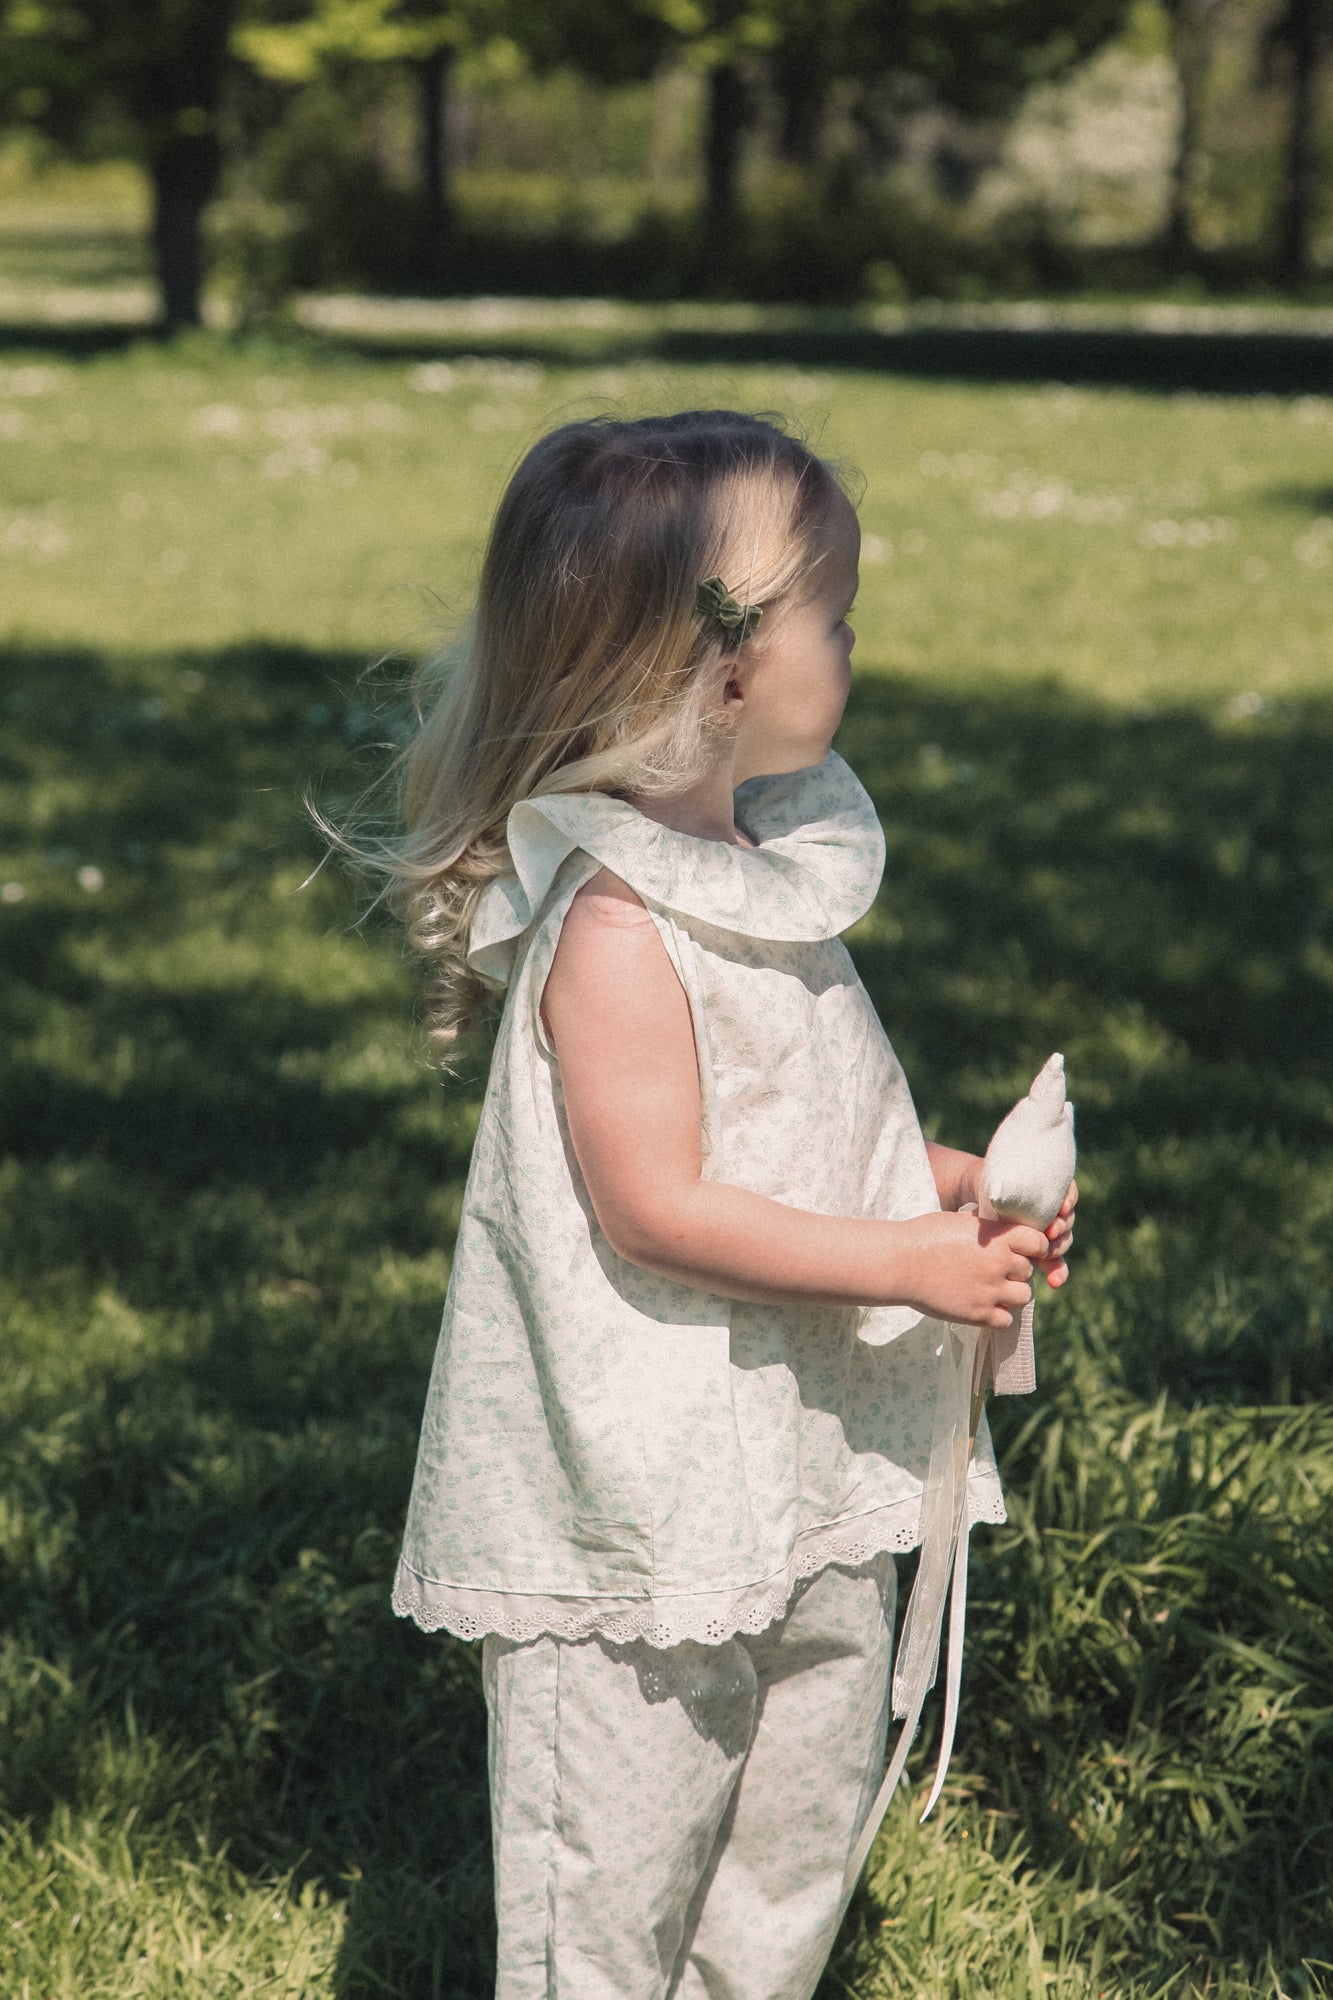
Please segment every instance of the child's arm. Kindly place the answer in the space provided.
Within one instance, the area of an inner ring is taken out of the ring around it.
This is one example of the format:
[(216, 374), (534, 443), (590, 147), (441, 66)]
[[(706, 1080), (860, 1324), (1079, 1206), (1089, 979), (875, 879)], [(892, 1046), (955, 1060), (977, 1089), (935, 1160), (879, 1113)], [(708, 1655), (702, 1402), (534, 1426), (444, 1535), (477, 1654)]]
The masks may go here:
[(803, 1300), (870, 1305), (905, 1303), (936, 1317), (1002, 1328), (1031, 1297), (1031, 1264), (1050, 1247), (1037, 1229), (947, 1212), (898, 1222), (824, 1215), (798, 1210), (747, 1189), (701, 1178), (701, 1122), (697, 1062), (688, 1003), (651, 918), (627, 886), (604, 870), (580, 891), (567, 914), (542, 1001), (543, 1016), (558, 1056), (572, 1141), (601, 1228), (618, 1255), (686, 1284), (759, 1303)]
[(946, 1147), (936, 1142), (926, 1141), (926, 1149), (941, 1206), (947, 1210), (955, 1211), (978, 1201), (977, 1179), (983, 1162), (981, 1156)]

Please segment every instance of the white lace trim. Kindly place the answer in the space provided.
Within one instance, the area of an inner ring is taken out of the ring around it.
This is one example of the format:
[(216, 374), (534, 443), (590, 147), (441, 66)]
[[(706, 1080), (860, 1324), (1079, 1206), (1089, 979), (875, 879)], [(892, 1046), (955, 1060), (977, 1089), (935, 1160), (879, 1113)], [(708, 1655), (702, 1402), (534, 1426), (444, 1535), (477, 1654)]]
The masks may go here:
[[(905, 1553), (918, 1546), (920, 1503), (915, 1499), (808, 1532), (799, 1539), (786, 1566), (778, 1573), (738, 1589), (663, 1597), (570, 1597), (467, 1588), (422, 1577), (400, 1559), (392, 1595), (393, 1610), (429, 1632), (443, 1628), (467, 1640), (495, 1634), (518, 1643), (549, 1635), (574, 1642), (596, 1634), (619, 1644), (639, 1640), (663, 1649), (688, 1640), (718, 1645), (737, 1633), (757, 1634), (783, 1614), (798, 1581), (832, 1565), (858, 1566), (889, 1550)], [(1003, 1523), (1008, 1517), (993, 1476), (968, 1481), (968, 1522)]]

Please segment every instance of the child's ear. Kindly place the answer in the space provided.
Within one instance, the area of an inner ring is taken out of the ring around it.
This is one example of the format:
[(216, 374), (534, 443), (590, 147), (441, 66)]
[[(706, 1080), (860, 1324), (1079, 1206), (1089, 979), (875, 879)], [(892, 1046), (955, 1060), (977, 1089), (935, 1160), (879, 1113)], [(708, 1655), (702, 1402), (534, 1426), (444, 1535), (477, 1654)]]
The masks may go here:
[(732, 673), (726, 680), (723, 691), (723, 707), (728, 708), (742, 707), (744, 702), (744, 691), (738, 675)]

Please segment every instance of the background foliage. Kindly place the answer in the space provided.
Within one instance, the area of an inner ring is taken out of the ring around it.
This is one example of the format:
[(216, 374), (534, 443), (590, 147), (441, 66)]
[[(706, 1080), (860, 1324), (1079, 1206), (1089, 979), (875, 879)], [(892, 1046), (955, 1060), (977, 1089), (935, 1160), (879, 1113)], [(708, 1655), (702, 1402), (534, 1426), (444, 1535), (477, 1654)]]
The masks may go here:
[(924, 1830), (896, 1805), (826, 1981), (826, 1994), (1304, 1997), (1333, 1992), (1330, 1595), (1333, 860), (1326, 797), (1333, 728), (1324, 647), (1333, 577), (1327, 398), (1235, 399), (938, 383), (729, 360), (576, 365), (557, 354), (473, 353), (378, 360), (296, 347), (136, 349), (78, 364), (15, 352), (0, 367), (5, 605), (0, 786), (0, 1269), (4, 1269), (0, 1563), (0, 1988), (16, 1995), (484, 1995), (491, 1951), (481, 1708), (474, 1651), (396, 1623), (386, 1600), (485, 1057), (442, 1084), (411, 1037), (415, 984), (390, 934), (353, 928), (357, 893), (317, 861), (300, 794), (345, 797), (373, 772), (401, 714), (401, 674), (365, 662), (463, 609), (479, 526), (515, 452), (553, 416), (598, 405), (783, 404), (864, 467), (866, 544), (857, 687), (840, 742), (877, 797), (890, 843), (883, 896), (851, 943), (936, 1136), (976, 1146), (1052, 1047), (1065, 1049), (1079, 1112), (1084, 1198), (1076, 1283), (1040, 1304), (1037, 1402), (1000, 1409), (1011, 1525), (977, 1537), (963, 1727), (946, 1805)]
[(293, 287), (355, 286), (417, 294), (501, 292), (857, 302), (1095, 289), (1311, 289), (1326, 280), (1329, 250), (1327, 66), (1333, 31), (1329, 0), (894, 0), (431, 0), (0, 0), (0, 128), (31, 177), (56, 158), (130, 162), (149, 196), (149, 240), (167, 326), (197, 323), (206, 263), (243, 327), (274, 318)]

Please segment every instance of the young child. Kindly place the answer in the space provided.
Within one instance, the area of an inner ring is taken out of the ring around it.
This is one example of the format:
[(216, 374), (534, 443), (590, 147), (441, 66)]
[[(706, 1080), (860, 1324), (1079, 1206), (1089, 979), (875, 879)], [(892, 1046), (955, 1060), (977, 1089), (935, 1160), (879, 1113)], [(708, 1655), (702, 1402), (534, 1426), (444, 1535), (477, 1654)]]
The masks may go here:
[[(840, 1917), (842, 1873), (883, 1769), (898, 1551), (916, 1545), (939, 1388), (940, 1321), (999, 1328), (1029, 1299), (1033, 1267), (1063, 1283), (1074, 1193), (1047, 1234), (956, 1212), (976, 1197), (977, 1157), (924, 1142), (904, 1078), (839, 935), (873, 904), (885, 856), (874, 807), (831, 743), (848, 696), (860, 529), (835, 471), (773, 423), (723, 411), (567, 424), (530, 451), (502, 499), (485, 558), (470, 652), (404, 757), (407, 835), (380, 855), (412, 937), (432, 968), (432, 1031), (447, 1045), (491, 988), (506, 991), (426, 1409), (394, 1604), (424, 1627), (484, 1639), (498, 1922), (498, 2000), (807, 2000)], [(968, 1481), (973, 1518), (1004, 1518), (984, 1419)]]

